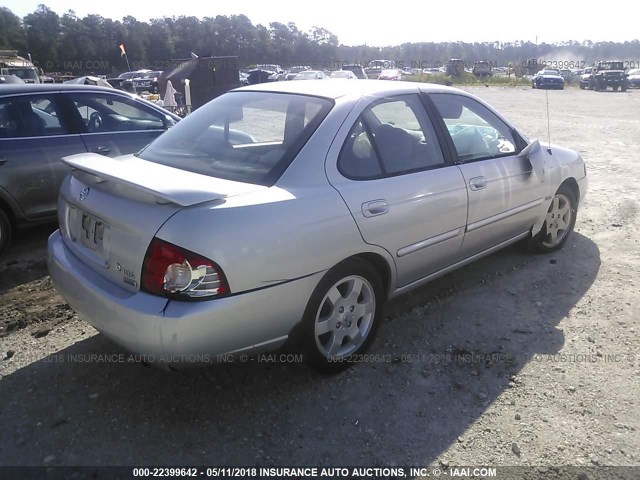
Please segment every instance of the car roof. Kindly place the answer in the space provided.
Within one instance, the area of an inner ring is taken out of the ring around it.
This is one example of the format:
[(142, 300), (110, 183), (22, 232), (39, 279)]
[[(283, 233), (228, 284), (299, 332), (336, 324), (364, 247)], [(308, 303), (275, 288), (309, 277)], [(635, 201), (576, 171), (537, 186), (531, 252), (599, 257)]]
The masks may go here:
[(362, 80), (358, 82), (342, 81), (338, 80), (330, 82), (320, 80), (311, 80), (304, 82), (270, 82), (252, 85), (239, 88), (234, 91), (255, 91), (298, 94), (323, 97), (333, 99), (344, 97), (380, 96), (404, 93), (416, 93), (420, 91), (431, 93), (440, 93), (445, 92), (469, 95), (468, 93), (458, 89), (441, 85), (415, 82), (372, 80)]
[(71, 84), (52, 84), (4, 84), (0, 85), (0, 94), (42, 93), (70, 90), (80, 90), (107, 92), (114, 92), (127, 93), (114, 88), (104, 87), (91, 85)]
[(137, 96), (133, 94), (119, 89), (113, 88), (90, 85), (74, 84), (0, 84), (0, 96), (7, 95), (35, 94), (44, 93), (52, 93), (66, 91), (80, 91), (108, 93), (114, 95), (119, 95), (131, 98), (135, 100), (146, 104), (155, 109), (171, 115), (174, 119), (178, 119), (177, 115), (168, 111), (162, 107)]

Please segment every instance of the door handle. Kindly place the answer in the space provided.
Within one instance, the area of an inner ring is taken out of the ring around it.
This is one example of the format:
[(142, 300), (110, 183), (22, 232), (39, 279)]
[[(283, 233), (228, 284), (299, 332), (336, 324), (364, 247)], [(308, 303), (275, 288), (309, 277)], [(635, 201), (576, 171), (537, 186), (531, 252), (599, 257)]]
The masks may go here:
[(364, 216), (368, 218), (371, 217), (386, 214), (389, 210), (388, 203), (387, 205), (386, 200), (377, 200), (366, 202), (362, 204), (362, 212)]
[(3, 156), (1, 157), (0, 158), (0, 166), (4, 165), (7, 161), (7, 158)]
[(111, 149), (106, 146), (102, 145), (100, 145), (93, 150), (94, 153), (97, 153), (103, 155), (108, 155), (111, 151)]
[(483, 176), (479, 176), (481, 177), (475, 177), (471, 179), (470, 179), (469, 183), (470, 189), (475, 191), (478, 190), (486, 188), (488, 183), (486, 178)]

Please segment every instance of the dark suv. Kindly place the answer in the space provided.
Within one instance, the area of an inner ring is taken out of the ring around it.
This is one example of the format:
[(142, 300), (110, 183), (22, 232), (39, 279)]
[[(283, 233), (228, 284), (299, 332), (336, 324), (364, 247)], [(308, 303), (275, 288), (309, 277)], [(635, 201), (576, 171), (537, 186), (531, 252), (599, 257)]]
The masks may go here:
[(628, 87), (628, 78), (622, 61), (599, 61), (594, 65), (589, 82), (589, 88), (598, 91), (603, 91), (610, 87), (615, 91), (619, 89), (624, 92)]
[(137, 152), (178, 121), (179, 117), (155, 105), (118, 90), (94, 86), (49, 84), (0, 85), (0, 255), (8, 246), (13, 232), (16, 228), (55, 220), (57, 196), (60, 184), (69, 170), (61, 161), (62, 157), (78, 153), (93, 152), (110, 157)]

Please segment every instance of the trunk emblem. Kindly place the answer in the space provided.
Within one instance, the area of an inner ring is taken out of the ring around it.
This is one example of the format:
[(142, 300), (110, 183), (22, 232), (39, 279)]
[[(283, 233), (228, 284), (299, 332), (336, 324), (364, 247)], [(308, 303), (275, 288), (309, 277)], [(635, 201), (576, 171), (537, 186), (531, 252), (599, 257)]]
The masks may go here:
[(80, 192), (79, 197), (80, 201), (81, 201), (85, 200), (88, 196), (90, 192), (90, 187), (86, 187)]

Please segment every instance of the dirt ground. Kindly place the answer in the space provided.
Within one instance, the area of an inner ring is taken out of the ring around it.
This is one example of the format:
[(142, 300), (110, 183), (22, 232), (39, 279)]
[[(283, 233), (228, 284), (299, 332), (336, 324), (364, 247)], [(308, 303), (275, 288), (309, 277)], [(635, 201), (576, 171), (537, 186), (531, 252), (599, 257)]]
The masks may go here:
[[(0, 465), (378, 465), (441, 465), (536, 466), (538, 472), (559, 476), (557, 467), (570, 465), (593, 469), (586, 478), (597, 478), (597, 466), (640, 466), (640, 390), (639, 329), (640, 257), (638, 206), (640, 199), (640, 91), (599, 93), (572, 88), (549, 92), (551, 142), (580, 151), (588, 164), (590, 191), (579, 213), (575, 233), (564, 249), (552, 255), (531, 255), (512, 247), (482, 260), (392, 302), (386, 309), (386, 319), (370, 352), (379, 357), (336, 376), (321, 376), (302, 364), (258, 361), (170, 373), (129, 361), (127, 354), (77, 318), (52, 288), (45, 265), (45, 240), (54, 227), (21, 233), (13, 250), (0, 263)], [(527, 88), (469, 88), (497, 108), (532, 138), (547, 139), (546, 92)]]

